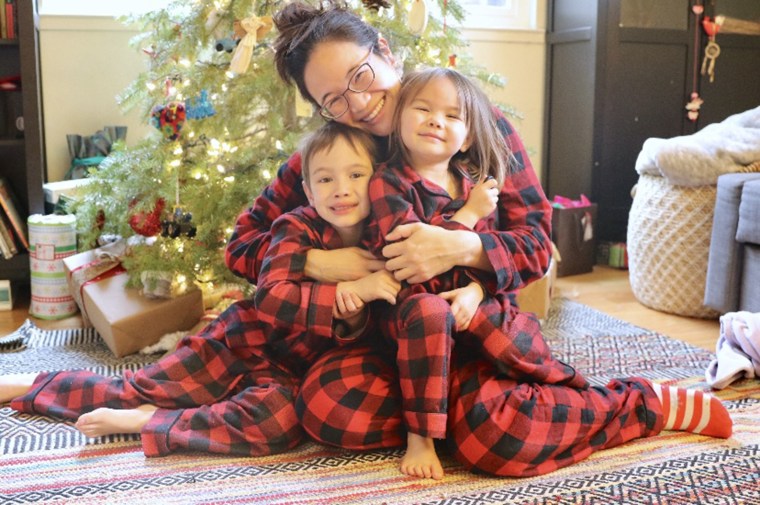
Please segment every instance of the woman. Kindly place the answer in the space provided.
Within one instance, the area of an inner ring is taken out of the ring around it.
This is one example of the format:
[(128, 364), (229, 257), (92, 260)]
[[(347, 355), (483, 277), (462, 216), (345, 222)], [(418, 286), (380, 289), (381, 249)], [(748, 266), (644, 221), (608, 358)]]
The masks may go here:
[[(698, 392), (663, 388), (643, 379), (614, 380), (605, 388), (576, 389), (565, 386), (520, 382), (499, 374), (493, 365), (470, 354), (454, 354), (451, 367), (447, 440), (453, 454), (466, 467), (501, 476), (527, 476), (546, 473), (584, 459), (588, 454), (641, 437), (655, 435), (666, 427), (722, 437), (730, 436), (731, 420), (718, 400)], [(356, 248), (333, 251), (311, 251), (305, 259), (304, 273), (316, 279), (336, 281), (356, 278), (385, 267), (400, 281), (421, 283), (458, 265), (492, 272), (497, 289), (516, 289), (541, 276), (549, 264), (551, 209), (522, 146), (522, 142), (502, 115), (497, 119), (518, 166), (501, 188), (509, 203), (499, 210), (499, 232), (451, 231), (419, 223), (399, 226), (387, 238), (383, 262)], [(391, 49), (377, 31), (340, 5), (327, 3), (318, 8), (294, 1), (274, 17), (279, 33), (275, 46), (275, 64), (285, 83), (294, 82), (303, 96), (314, 104), (325, 118), (358, 127), (377, 136), (380, 144), (390, 132), (401, 81)], [(403, 446), (405, 439), (394, 353), (370, 342), (326, 352), (306, 375), (296, 406), (305, 431), (321, 442), (352, 449)], [(227, 250), (228, 267), (255, 283), (270, 238), (268, 228), (278, 215), (307, 201), (300, 189), (300, 157), (296, 154), (281, 167), (275, 180), (239, 218)], [(699, 409), (687, 409), (687, 400), (699, 404)], [(531, 331), (540, 331), (535, 323)]]

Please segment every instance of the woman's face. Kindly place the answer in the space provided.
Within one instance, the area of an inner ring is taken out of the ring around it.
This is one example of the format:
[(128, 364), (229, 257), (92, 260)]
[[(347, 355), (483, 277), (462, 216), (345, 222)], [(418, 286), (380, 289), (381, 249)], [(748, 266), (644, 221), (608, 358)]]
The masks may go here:
[[(369, 48), (358, 45), (353, 42), (338, 41), (322, 42), (315, 47), (310, 56), (304, 71), (304, 79), (307, 90), (320, 106), (341, 95), (345, 97), (349, 105), (347, 111), (335, 120), (342, 123), (357, 127), (377, 136), (388, 136), (392, 128), (392, 121), (400, 85), (400, 77), (393, 65), (393, 58), (384, 40), (379, 43), (383, 57), (373, 52), (368, 55)], [(371, 85), (363, 92), (355, 92), (348, 90), (349, 82), (358, 68), (366, 62), (371, 67), (375, 77)]]

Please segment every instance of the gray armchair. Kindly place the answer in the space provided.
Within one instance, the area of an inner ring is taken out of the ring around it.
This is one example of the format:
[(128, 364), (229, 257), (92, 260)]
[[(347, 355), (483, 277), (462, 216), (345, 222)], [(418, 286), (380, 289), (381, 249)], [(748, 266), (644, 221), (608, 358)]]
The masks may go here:
[(723, 175), (718, 178), (717, 194), (709, 255), (704, 304), (722, 313), (740, 311), (760, 312), (760, 173), (737, 173)]

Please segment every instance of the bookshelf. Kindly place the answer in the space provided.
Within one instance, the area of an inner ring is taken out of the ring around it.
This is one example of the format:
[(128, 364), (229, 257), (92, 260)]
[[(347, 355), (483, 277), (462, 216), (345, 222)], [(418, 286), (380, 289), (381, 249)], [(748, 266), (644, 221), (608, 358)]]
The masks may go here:
[[(8, 181), (20, 205), (20, 212), (25, 219), (29, 214), (44, 213), (44, 195), (42, 185), (45, 178), (44, 143), (40, 91), (38, 20), (36, 0), (17, 1), (18, 39), (0, 39), (0, 77), (21, 75), (21, 91), (0, 91), (0, 111), (4, 125), (0, 130), (0, 175)], [(10, 259), (0, 258), (0, 279), (29, 282), (29, 256), (26, 250)], [(15, 127), (15, 118), (20, 110), (23, 115), (24, 129), (20, 133)]]

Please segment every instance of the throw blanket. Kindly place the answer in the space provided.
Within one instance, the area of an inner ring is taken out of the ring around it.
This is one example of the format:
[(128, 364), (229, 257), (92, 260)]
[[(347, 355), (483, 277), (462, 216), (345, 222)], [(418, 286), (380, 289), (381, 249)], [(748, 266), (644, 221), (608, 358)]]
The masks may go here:
[(651, 138), (645, 141), (636, 162), (636, 169), (639, 174), (663, 176), (673, 185), (692, 186), (715, 185), (719, 176), (728, 173), (752, 171), (747, 167), (760, 159), (760, 107), (753, 109), (731, 116), (719, 123), (711, 124), (691, 135), (675, 137), (669, 139)]
[(706, 373), (706, 382), (715, 389), (723, 389), (733, 382), (742, 378), (760, 377), (760, 313), (752, 313), (745, 311), (727, 313), (720, 318), (721, 328), (721, 334), (716, 345), (716, 357), (708, 366)]

